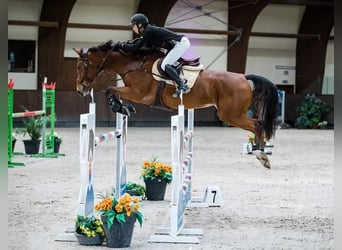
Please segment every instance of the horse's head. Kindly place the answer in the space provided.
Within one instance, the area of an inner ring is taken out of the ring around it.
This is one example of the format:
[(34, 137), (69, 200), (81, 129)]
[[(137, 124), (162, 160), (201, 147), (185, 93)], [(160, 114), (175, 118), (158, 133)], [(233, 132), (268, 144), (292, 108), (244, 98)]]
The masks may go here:
[(105, 69), (106, 65), (106, 60), (114, 50), (117, 50), (117, 44), (113, 44), (110, 40), (104, 44), (89, 49), (73, 50), (80, 56), (77, 60), (77, 68), (76, 89), (77, 93), (83, 97), (89, 94), (90, 90), (91, 90), (92, 86), (95, 82), (96, 77)]
[(77, 60), (77, 64), (76, 83), (76, 90), (79, 95), (83, 97), (89, 94), (91, 87), (91, 86), (94, 82), (96, 77), (96, 71), (95, 67), (92, 67), (93, 63), (88, 57), (88, 50), (83, 48), (79, 51), (75, 49), (73, 50), (80, 56)]

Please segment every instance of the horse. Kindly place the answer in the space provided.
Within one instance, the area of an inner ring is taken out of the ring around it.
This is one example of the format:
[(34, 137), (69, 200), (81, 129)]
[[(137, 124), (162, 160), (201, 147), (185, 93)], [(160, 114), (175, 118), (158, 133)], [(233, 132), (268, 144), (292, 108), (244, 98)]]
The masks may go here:
[[(153, 106), (159, 105), (174, 110), (182, 103), (186, 109), (198, 109), (212, 106), (216, 108), (219, 119), (233, 126), (252, 132), (255, 136), (255, 142), (257, 146), (256, 157), (264, 167), (271, 169), (271, 164), (264, 150), (265, 141), (275, 136), (278, 101), (278, 93), (276, 85), (266, 78), (258, 75), (237, 73), (225, 71), (202, 69), (199, 73), (190, 92), (177, 98), (171, 96), (175, 90), (175, 85), (165, 84), (165, 79), (156, 80), (152, 68), (155, 61), (162, 58), (164, 54), (157, 50), (149, 51), (140, 51), (128, 54), (120, 48), (120, 42), (109, 41), (90, 48), (73, 49), (80, 56), (77, 60), (76, 85), (76, 92), (83, 97), (89, 94), (91, 88), (96, 82), (96, 77), (106, 71), (116, 72), (124, 82), (124, 86), (107, 86), (106, 95), (113, 112), (118, 112), (128, 115), (135, 112), (134, 106), (128, 103), (124, 103), (122, 99), (137, 103)], [(253, 116), (248, 114), (248, 110), (253, 110)]]

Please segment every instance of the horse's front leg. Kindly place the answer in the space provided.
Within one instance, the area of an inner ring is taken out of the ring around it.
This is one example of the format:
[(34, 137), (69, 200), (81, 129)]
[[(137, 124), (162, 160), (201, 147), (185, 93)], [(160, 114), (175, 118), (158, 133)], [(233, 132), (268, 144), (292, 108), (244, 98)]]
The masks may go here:
[(129, 104), (125, 104), (118, 98), (117, 97), (114, 91), (110, 91), (108, 90), (107, 89), (106, 94), (108, 101), (108, 103), (111, 108), (112, 111), (116, 113), (117, 112), (121, 113), (122, 114), (130, 116), (131, 113), (136, 113), (136, 111), (133, 105)]

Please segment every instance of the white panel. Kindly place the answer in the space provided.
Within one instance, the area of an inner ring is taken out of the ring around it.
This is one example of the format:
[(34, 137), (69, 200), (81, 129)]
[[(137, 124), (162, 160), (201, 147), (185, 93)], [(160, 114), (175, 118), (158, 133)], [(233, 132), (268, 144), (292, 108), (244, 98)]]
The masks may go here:
[(18, 20), (35, 21), (39, 21), (40, 14), (43, 1), (44, 0), (8, 0), (8, 20)]
[(33, 40), (37, 41), (38, 39), (38, 27), (26, 26), (21, 26), (9, 25), (8, 28), (8, 39), (13, 40)]
[(322, 94), (334, 94), (334, 64), (327, 64), (326, 66), (325, 64), (325, 69), (323, 83), (322, 90)]
[(265, 7), (257, 18), (252, 28), (252, 32), (267, 32), (282, 33), (286, 33), (297, 34), (298, 30), (305, 8), (304, 6), (300, 6), (280, 5), (270, 4)]
[(16, 73), (8, 72), (8, 80), (11, 79), (13, 79), (14, 83), (14, 89), (36, 90), (37, 88), (37, 74), (35, 73)]
[(283, 38), (261, 37), (251, 36), (249, 40), (249, 48), (269, 49), (286, 50), (296, 50), (296, 45), (297, 39), (285, 38)]
[(134, 0), (124, 1), (100, 0), (96, 1), (78, 0), (75, 4), (71, 13), (69, 20), (70, 23), (85, 23), (96, 24), (119, 25), (129, 25), (130, 18), (137, 6), (138, 1)]
[[(112, 0), (100, 0), (95, 2), (87, 0), (78, 0), (75, 4), (69, 18), (69, 23), (87, 23), (92, 24), (115, 25), (129, 25), (130, 17), (134, 14), (139, 2), (138, 0), (118, 1), (113, 2)], [(64, 56), (67, 57), (78, 57), (72, 49), (73, 48), (84, 48), (98, 45), (109, 40), (118, 41), (124, 41), (132, 39), (132, 32), (130, 31), (109, 30), (91, 29), (86, 29), (68, 28), (66, 34), (66, 40)]]
[(293, 66), (295, 65), (295, 51), (291, 50), (285, 50), (249, 49), (248, 52), (246, 67), (246, 73), (251, 73), (261, 75), (268, 78), (273, 82), (278, 84), (282, 82), (282, 77), (280, 73), (275, 68), (276, 65)]
[(334, 41), (329, 41), (328, 44), (326, 52), (326, 64), (334, 64)]
[(226, 70), (227, 62), (227, 55), (226, 44), (226, 40), (217, 40), (197, 39), (190, 39), (191, 45), (190, 49), (186, 53), (184, 56), (186, 58), (191, 58), (200, 57), (200, 60), (204, 67), (205, 68), (209, 67), (210, 69), (221, 70)]
[[(228, 24), (227, 26), (228, 5), (226, 1), (216, 1), (198, 0), (196, 1), (177, 1), (173, 7), (167, 18), (165, 26), (169, 28), (190, 28), (194, 29), (217, 30), (227, 30)], [(210, 15), (204, 15), (204, 13), (210, 13)]]

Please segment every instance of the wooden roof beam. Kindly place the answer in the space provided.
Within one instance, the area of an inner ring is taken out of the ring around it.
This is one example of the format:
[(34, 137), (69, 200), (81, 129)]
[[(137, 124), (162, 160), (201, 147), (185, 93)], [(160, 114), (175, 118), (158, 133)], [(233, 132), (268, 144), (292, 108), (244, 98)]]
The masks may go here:
[(12, 25), (29, 26), (35, 26), (47, 28), (58, 28), (59, 26), (58, 22), (42, 21), (34, 21), (16, 20), (8, 20), (8, 25)]

